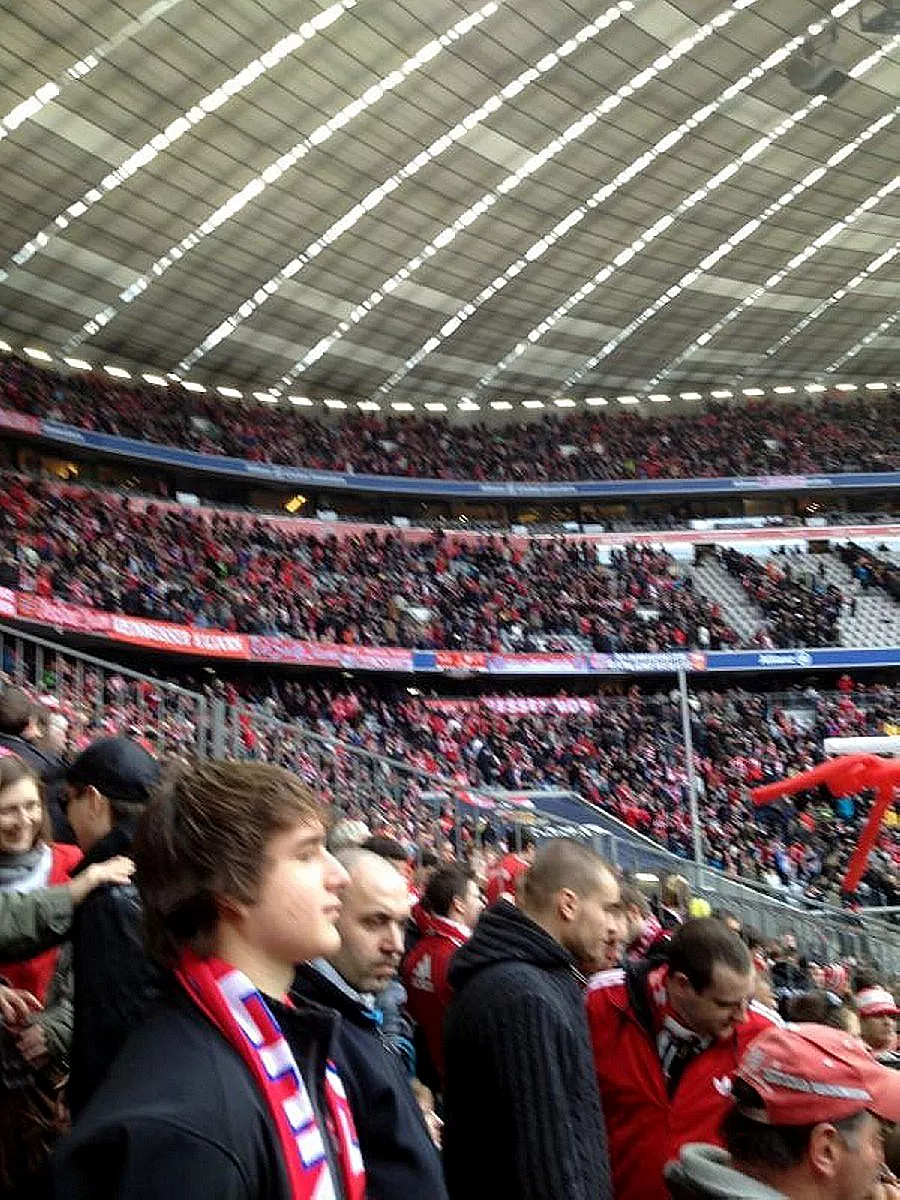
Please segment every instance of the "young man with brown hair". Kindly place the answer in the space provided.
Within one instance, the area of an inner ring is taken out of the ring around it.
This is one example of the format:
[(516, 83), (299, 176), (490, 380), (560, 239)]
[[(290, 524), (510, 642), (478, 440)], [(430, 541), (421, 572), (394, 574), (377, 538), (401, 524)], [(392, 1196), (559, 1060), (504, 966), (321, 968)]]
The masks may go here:
[(134, 846), (149, 951), (169, 973), (170, 994), (134, 1035), (56, 1156), (56, 1193), (67, 1200), (209, 1200), (363, 1200), (365, 1178), (351, 1113), (331, 1053), (337, 1018), (327, 1010), (286, 1001), (296, 963), (338, 949), (337, 920), (346, 873), (325, 849), (325, 828), (318, 803), (306, 785), (285, 770), (266, 764), (211, 761), (172, 769), (150, 801)]

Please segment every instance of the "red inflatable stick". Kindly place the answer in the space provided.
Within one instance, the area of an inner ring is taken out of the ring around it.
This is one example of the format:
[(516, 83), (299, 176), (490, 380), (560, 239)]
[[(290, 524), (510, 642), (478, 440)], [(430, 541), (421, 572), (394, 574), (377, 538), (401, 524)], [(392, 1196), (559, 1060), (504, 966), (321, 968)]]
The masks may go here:
[(852, 754), (831, 759), (805, 772), (752, 790), (750, 795), (757, 806), (765, 805), (776, 799), (825, 784), (834, 797), (844, 797), (869, 789), (875, 789), (876, 796), (865, 827), (850, 862), (842, 885), (845, 892), (851, 893), (855, 891), (865, 870), (868, 858), (876, 842), (884, 814), (894, 801), (895, 793), (900, 786), (900, 760), (890, 760), (869, 754)]

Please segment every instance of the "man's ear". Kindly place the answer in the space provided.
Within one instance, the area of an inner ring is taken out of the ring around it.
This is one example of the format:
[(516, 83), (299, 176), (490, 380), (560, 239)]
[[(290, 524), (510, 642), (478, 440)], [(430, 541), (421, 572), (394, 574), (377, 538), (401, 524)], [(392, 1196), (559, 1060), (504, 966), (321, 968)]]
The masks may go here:
[(88, 785), (84, 788), (88, 809), (93, 817), (100, 818), (107, 815), (112, 816), (110, 801), (93, 785)]
[(824, 1123), (814, 1127), (811, 1132), (807, 1155), (810, 1167), (820, 1179), (834, 1180), (838, 1174), (844, 1158), (848, 1152), (848, 1147), (841, 1133), (832, 1124)]
[(572, 890), (568, 888), (561, 888), (556, 897), (557, 905), (557, 912), (561, 919), (567, 922), (573, 921), (577, 915), (580, 902), (578, 895)]

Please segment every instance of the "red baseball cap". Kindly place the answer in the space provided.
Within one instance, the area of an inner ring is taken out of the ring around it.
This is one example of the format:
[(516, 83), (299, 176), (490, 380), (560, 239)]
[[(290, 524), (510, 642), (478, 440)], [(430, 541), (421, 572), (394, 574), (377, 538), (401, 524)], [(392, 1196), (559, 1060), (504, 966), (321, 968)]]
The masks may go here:
[(885, 987), (874, 985), (860, 990), (856, 995), (855, 1000), (857, 1009), (861, 1017), (872, 1017), (889, 1015), (894, 1016), (900, 1014), (900, 1009), (896, 1004), (893, 996)]
[(877, 1063), (861, 1040), (842, 1031), (811, 1023), (769, 1029), (758, 1036), (746, 1050), (735, 1076), (758, 1092), (763, 1102), (763, 1110), (742, 1110), (747, 1117), (775, 1126), (811, 1125), (843, 1119), (865, 1110), (886, 1121), (900, 1122), (900, 1073)]

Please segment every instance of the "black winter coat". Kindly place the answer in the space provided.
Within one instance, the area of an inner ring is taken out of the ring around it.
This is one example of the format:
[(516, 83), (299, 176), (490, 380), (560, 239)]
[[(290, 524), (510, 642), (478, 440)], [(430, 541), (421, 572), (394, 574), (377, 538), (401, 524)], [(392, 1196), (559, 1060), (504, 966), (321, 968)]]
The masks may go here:
[(444, 1164), (450, 1200), (609, 1200), (611, 1189), (605, 1129), (585, 1011), (583, 980), (569, 952), (518, 908), (502, 900), (483, 915), (470, 941), (455, 953), (448, 979), (455, 991), (445, 1020)]
[(334, 1057), (343, 1081), (354, 1118), (367, 1176), (367, 1200), (447, 1200), (440, 1158), (426, 1128), (419, 1105), (413, 1093), (402, 1056), (383, 1036), (376, 1014), (359, 1000), (351, 990), (344, 990), (309, 963), (298, 968), (292, 993), (336, 1011), (342, 1017), (334, 1044)]
[[(138, 891), (131, 883), (124, 886), (106, 886), (95, 889), (75, 912), (72, 930), (74, 989), (74, 1019), (68, 1099), (73, 1116), (78, 1116), (99, 1084), (130, 1033), (141, 1024), (161, 992), (162, 973), (145, 955), (141, 931), (141, 912)], [(74, 874), (84, 870), (92, 863), (130, 852), (133, 829), (128, 821), (118, 823), (80, 862)]]
[[(260, 1091), (239, 1055), (185, 996), (167, 998), (132, 1037), (72, 1130), (59, 1144), (53, 1160), (54, 1196), (62, 1200), (291, 1200), (275, 1125)], [(338, 1020), (333, 1013), (306, 1005), (296, 1010), (267, 998), (306, 1083), (324, 1130), (324, 1072)]]

